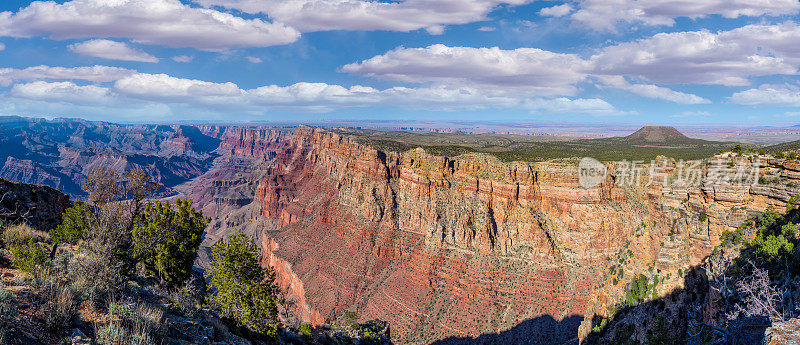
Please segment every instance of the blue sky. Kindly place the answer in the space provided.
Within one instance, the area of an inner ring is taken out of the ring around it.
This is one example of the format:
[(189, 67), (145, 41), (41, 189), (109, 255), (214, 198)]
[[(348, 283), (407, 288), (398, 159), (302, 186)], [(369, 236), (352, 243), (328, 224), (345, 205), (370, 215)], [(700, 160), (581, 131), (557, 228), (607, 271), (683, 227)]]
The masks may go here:
[(80, 117), (97, 120), (163, 122), (182, 120), (217, 121), (351, 119), (408, 119), (612, 122), (665, 124), (724, 123), (756, 125), (800, 123), (800, 85), (797, 74), (800, 63), (800, 2), (793, 0), (729, 1), (723, 0), (687, 1), (584, 0), (566, 1), (497, 0), (410, 0), (390, 2), (351, 0), (77, 0), (52, 2), (3, 1), (0, 10), (0, 115)]

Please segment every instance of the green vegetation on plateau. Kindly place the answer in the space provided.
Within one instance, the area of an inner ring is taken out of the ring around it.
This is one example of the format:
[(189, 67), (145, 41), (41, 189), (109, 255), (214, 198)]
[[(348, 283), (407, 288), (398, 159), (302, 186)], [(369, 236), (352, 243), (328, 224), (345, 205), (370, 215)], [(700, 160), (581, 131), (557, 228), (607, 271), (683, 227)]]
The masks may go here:
[(735, 144), (728, 142), (718, 142), (687, 138), (672, 128), (664, 127), (646, 127), (630, 136), (598, 139), (573, 139), (535, 136), (496, 134), (415, 133), (396, 131), (391, 132), (354, 129), (341, 129), (335, 130), (342, 134), (355, 136), (356, 141), (386, 152), (401, 152), (420, 147), (432, 154), (451, 157), (467, 153), (478, 152), (492, 154), (504, 161), (543, 161), (560, 158), (581, 157), (591, 157), (604, 161), (634, 160), (649, 161), (660, 155), (686, 160), (706, 158), (722, 150), (729, 150)]

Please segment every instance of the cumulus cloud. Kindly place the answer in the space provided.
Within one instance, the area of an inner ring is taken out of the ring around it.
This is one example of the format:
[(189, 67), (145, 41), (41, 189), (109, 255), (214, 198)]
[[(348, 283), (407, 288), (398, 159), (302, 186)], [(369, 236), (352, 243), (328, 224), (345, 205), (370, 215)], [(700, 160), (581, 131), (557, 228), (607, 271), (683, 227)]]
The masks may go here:
[(1, 43), (0, 44), (0, 50), (5, 50), (6, 47), (5, 44)]
[(121, 93), (128, 95), (146, 99), (161, 100), (181, 100), (212, 101), (216, 98), (227, 99), (231, 97), (240, 95), (244, 92), (235, 84), (230, 82), (224, 83), (216, 83), (190, 79), (177, 78), (164, 74), (152, 74), (138, 73), (118, 80), (114, 84), (114, 89)]
[(567, 15), (571, 13), (573, 9), (570, 4), (564, 4), (556, 6), (541, 9), (539, 14), (543, 16), (556, 17), (562, 17)]
[(699, 84), (737, 86), (749, 85), (749, 77), (771, 75), (796, 74), (800, 63), (800, 51), (795, 43), (800, 41), (800, 28), (796, 23), (787, 22), (779, 25), (750, 25), (728, 31), (715, 33), (705, 30), (689, 32), (663, 33), (644, 39), (613, 45), (605, 48), (591, 59), (595, 66), (595, 73), (600, 74), (637, 76), (654, 83), (673, 84)]
[(689, 0), (671, 0), (649, 1), (625, 0), (583, 0), (578, 3), (579, 9), (571, 16), (574, 20), (584, 23), (594, 29), (613, 31), (619, 23), (640, 23), (653, 26), (658, 25), (673, 26), (677, 17), (700, 18), (710, 15), (720, 15), (727, 18), (736, 18), (742, 16), (775, 16), (796, 14), (800, 12), (800, 3), (795, 0), (761, 0), (757, 1), (745, 0), (705, 0), (701, 1)]
[(12, 87), (9, 94), (15, 97), (37, 100), (58, 101), (64, 101), (77, 104), (100, 103), (108, 102), (112, 98), (112, 94), (110, 90), (106, 88), (92, 85), (80, 86), (72, 82), (52, 82), (37, 81), (25, 84), (17, 84)]
[(490, 32), (495, 31), (498, 29), (495, 27), (485, 26), (477, 29), (479, 31), (486, 32)]
[(680, 104), (706, 104), (711, 103), (711, 101), (696, 95), (676, 91), (655, 85), (649, 84), (631, 84), (623, 76), (598, 76), (597, 78), (601, 85), (614, 88), (625, 90), (638, 95), (649, 98), (660, 99)]
[(251, 63), (258, 64), (256, 63), (261, 63), (264, 61), (260, 58), (251, 56), (247, 56), (246, 59)]
[(160, 61), (157, 58), (140, 50), (135, 49), (122, 42), (118, 42), (104, 39), (94, 39), (85, 42), (73, 44), (68, 46), (70, 50), (78, 54), (114, 60), (143, 62), (156, 63)]
[(502, 5), (520, 5), (528, 3), (533, 0), (408, 0), (392, 2), (365, 0), (194, 0), (205, 7), (218, 6), (240, 10), (247, 13), (263, 13), (276, 20), (297, 28), (304, 32), (336, 30), (382, 30), (407, 32), (420, 29), (424, 29), (433, 34), (442, 34), (446, 25), (464, 24), (484, 20), (491, 11)]
[[(297, 83), (285, 86), (269, 85), (251, 89), (243, 89), (233, 83), (218, 83), (192, 79), (179, 78), (163, 74), (134, 73), (126, 75), (119, 74), (116, 80), (95, 85), (80, 85), (70, 81), (53, 82), (37, 81), (25, 84), (14, 84), (7, 95), (15, 99), (42, 102), (70, 103), (82, 106), (93, 104), (104, 107), (114, 107), (126, 108), (135, 103), (137, 108), (162, 104), (208, 111), (218, 110), (254, 113), (262, 113), (272, 110), (281, 110), (311, 112), (327, 112), (348, 107), (393, 106), (412, 109), (445, 110), (501, 109), (514, 108), (540, 111), (580, 113), (612, 113), (616, 111), (612, 106), (599, 99), (573, 100), (562, 98), (550, 99), (538, 97), (532, 100), (528, 96), (517, 94), (490, 94), (481, 89), (464, 86), (394, 87), (381, 90), (372, 87), (356, 85), (348, 87), (323, 83)], [(73, 70), (71, 74), (62, 71), (61, 76), (74, 76), (78, 74)]]
[(54, 67), (42, 65), (23, 69), (5, 68), (0, 69), (0, 85), (4, 86), (8, 86), (13, 82), (19, 80), (39, 80), (43, 79), (60, 80), (82, 80), (94, 82), (109, 82), (118, 80), (136, 73), (136, 71), (119, 67), (99, 66), (99, 65), (84, 67)]
[(177, 61), (175, 62), (187, 63), (191, 62), (194, 58), (193, 56), (182, 55), (180, 56), (176, 56), (172, 57), (172, 60)]
[(196, 80), (177, 78), (161, 74), (157, 75), (140, 73), (117, 81), (113, 86), (113, 93), (145, 100), (223, 105), (251, 109), (272, 109), (326, 112), (341, 108), (385, 105), (416, 109), (456, 110), (462, 109), (507, 108), (521, 105), (524, 99), (501, 96), (491, 96), (472, 88), (452, 88), (444, 87), (418, 88), (395, 87), (381, 90), (370, 87), (357, 85), (348, 87), (323, 83), (313, 83), (301, 82), (286, 86), (269, 85), (251, 89), (242, 89), (232, 83), (214, 83)]
[(161, 45), (173, 47), (189, 47), (210, 51), (220, 51), (232, 48), (261, 47), (285, 44), (296, 41), (301, 34), (296, 30), (278, 22), (269, 23), (259, 19), (245, 19), (226, 13), (210, 9), (194, 8), (175, 0), (75, 0), (62, 3), (37, 1), (16, 12), (0, 12), (0, 36), (15, 37), (45, 36), (54, 39), (95, 38), (95, 37), (128, 38), (140, 43)]
[(643, 97), (659, 99), (681, 104), (707, 104), (711, 101), (698, 95), (671, 90), (663, 85), (708, 85), (741, 86), (749, 85), (753, 77), (780, 75), (797, 75), (800, 64), (800, 51), (796, 43), (800, 41), (800, 25), (793, 22), (749, 25), (727, 31), (713, 32), (706, 30), (657, 34), (646, 38), (611, 45), (601, 49), (589, 58), (531, 48), (508, 50), (493, 48), (452, 47), (437, 44), (423, 48), (398, 48), (362, 61), (343, 66), (342, 71), (369, 77), (419, 84), (429, 83), (436, 86), (477, 88), (490, 95), (525, 94), (530, 97), (576, 96), (581, 82), (592, 81), (603, 87), (622, 89)]
[(503, 50), (496, 47), (490, 48), (450, 47), (442, 45), (433, 45), (425, 48), (399, 48), (363, 61), (343, 66), (343, 71), (355, 74), (414, 83), (431, 82), (455, 86), (483, 87), (487, 90), (495, 89), (499, 86), (507, 90), (512, 89), (534, 93), (539, 96), (573, 95), (577, 90), (574, 84), (585, 79), (591, 67), (589, 63), (576, 55), (555, 53), (533, 48), (522, 48), (514, 50)]
[(735, 104), (754, 106), (773, 106), (800, 107), (800, 87), (793, 85), (773, 85), (765, 84), (756, 89), (751, 89), (735, 93), (729, 98)]

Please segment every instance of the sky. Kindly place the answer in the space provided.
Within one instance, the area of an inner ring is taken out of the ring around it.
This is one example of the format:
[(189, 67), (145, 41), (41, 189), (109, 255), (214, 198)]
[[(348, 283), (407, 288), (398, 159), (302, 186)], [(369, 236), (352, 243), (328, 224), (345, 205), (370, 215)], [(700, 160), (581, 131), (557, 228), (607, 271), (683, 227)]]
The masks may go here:
[(339, 0), (121, 0), (23, 1), (0, 1), (0, 114), (42, 117), (71, 117), (122, 122), (222, 121), (296, 121), (386, 119), (505, 121), (545, 121), (668, 124), (714, 123), (764, 125), (800, 123), (800, 0), (574, 0), (415, 0), (393, 1)]

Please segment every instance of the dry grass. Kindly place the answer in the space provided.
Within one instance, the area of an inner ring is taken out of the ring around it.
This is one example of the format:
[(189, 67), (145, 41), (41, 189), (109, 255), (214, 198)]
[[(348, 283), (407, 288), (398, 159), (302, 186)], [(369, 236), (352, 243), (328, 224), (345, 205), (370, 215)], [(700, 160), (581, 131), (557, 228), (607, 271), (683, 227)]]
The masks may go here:
[(5, 344), (6, 333), (12, 329), (17, 322), (16, 318), (17, 314), (17, 307), (13, 295), (3, 287), (0, 287), (0, 344)]
[(111, 321), (97, 330), (104, 333), (102, 338), (98, 332), (98, 344), (156, 344), (156, 340), (165, 337), (164, 320), (164, 316), (163, 312), (160, 308), (151, 306), (137, 301), (129, 302), (112, 299), (108, 303), (108, 312)]
[(14, 246), (26, 244), (32, 240), (35, 242), (49, 242), (50, 238), (48, 233), (34, 229), (26, 224), (21, 224), (7, 227), (2, 233), (2, 241), (5, 248), (11, 248)]
[(62, 284), (52, 283), (47, 285), (40, 293), (42, 304), (40, 308), (41, 316), (47, 329), (55, 331), (70, 327), (73, 319), (77, 313), (78, 305), (75, 294), (68, 286)]

